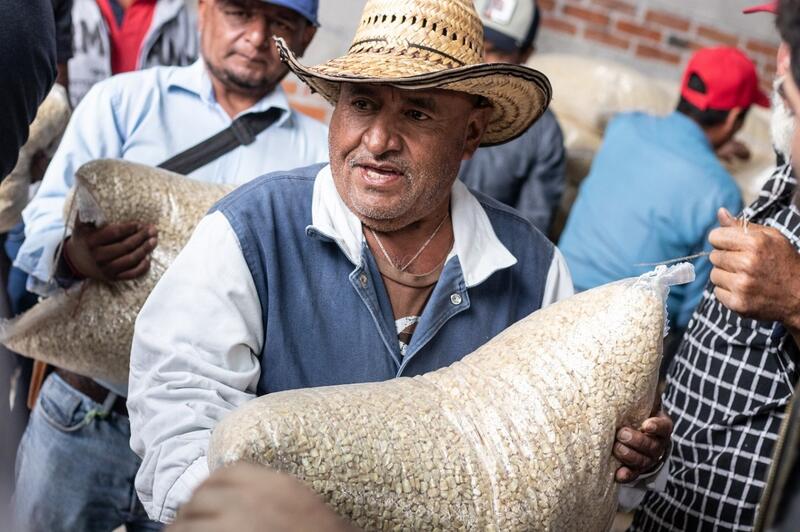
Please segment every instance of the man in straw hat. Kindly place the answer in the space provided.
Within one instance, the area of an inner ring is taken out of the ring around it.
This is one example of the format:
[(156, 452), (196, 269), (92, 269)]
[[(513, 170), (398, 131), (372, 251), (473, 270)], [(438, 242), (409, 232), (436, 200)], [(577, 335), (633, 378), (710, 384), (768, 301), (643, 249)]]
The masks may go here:
[[(225, 414), (258, 395), (296, 388), (383, 380), (428, 372), (454, 363), (524, 316), (573, 293), (569, 276), (558, 250), (516, 211), (481, 195), (474, 195), (456, 178), (461, 162), (480, 146), (502, 143), (520, 135), (545, 111), (552, 93), (545, 75), (524, 66), (482, 63), (482, 26), (471, 0), (367, 1), (355, 39), (347, 54), (317, 67), (306, 67), (278, 40), (279, 52), (297, 76), (335, 105), (330, 127), (330, 164), (271, 174), (243, 186), (212, 209), (149, 298), (138, 318), (132, 347), (129, 401), (133, 449), (144, 458), (135, 483), (153, 518), (168, 521), (208, 473), (206, 454), (210, 432)], [(672, 422), (661, 412), (638, 428), (621, 428), (614, 454), (625, 464), (616, 475), (625, 483), (656, 467), (667, 447)]]

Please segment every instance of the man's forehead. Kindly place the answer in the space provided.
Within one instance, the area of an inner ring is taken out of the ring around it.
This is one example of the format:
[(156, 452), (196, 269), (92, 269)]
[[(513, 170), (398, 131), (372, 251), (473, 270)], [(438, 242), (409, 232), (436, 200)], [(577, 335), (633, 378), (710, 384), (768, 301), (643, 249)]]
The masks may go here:
[(342, 83), (342, 90), (350, 94), (359, 95), (365, 95), (391, 97), (410, 101), (419, 100), (441, 101), (455, 98), (460, 99), (471, 99), (475, 96), (462, 92), (436, 88), (424, 89), (405, 89), (383, 84), (355, 83)]
[(231, 6), (238, 7), (253, 11), (257, 10), (288, 17), (295, 17), (303, 19), (304, 17), (300, 14), (287, 7), (277, 5), (259, 0), (212, 0), (222, 6)]

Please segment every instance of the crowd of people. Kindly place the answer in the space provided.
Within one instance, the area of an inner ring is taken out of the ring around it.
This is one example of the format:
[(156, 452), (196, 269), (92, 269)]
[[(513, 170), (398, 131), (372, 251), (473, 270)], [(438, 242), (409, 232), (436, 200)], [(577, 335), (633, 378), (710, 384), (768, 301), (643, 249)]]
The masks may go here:
[[(158, 228), (133, 220), (119, 224), (66, 223), (63, 210), (78, 167), (97, 158), (119, 159), (171, 169), (193, 179), (238, 186), (203, 218), (185, 248), (161, 279), (136, 320), (128, 382), (104, 382), (37, 362), (25, 372), (31, 410), (16, 456), (12, 515), (19, 530), (159, 530), (168, 522), (171, 530), (352, 530), (299, 481), (266, 469), (243, 465), (211, 474), (206, 460), (210, 433), (227, 413), (259, 395), (291, 389), (413, 376), (451, 365), (527, 314), (586, 289), (643, 273), (656, 264), (686, 257), (696, 265), (696, 281), (671, 291), (664, 393), (641, 426), (619, 427), (613, 447), (622, 506), (636, 511), (631, 531), (792, 529), (800, 520), (800, 464), (783, 444), (798, 416), (790, 416), (800, 364), (800, 212), (793, 161), (800, 153), (795, 117), (800, 108), (800, 0), (782, 0), (747, 10), (774, 17), (781, 40), (772, 97), (762, 93), (754, 64), (742, 51), (728, 47), (699, 49), (686, 65), (676, 111), (665, 117), (623, 112), (612, 120), (558, 243), (547, 239), (565, 187), (566, 150), (557, 117), (547, 108), (552, 95), (545, 74), (525, 66), (534, 51), (541, 15), (534, 0), (419, 0), (395, 3), (388, 18), (383, 1), (367, 0), (353, 43), (345, 55), (311, 68), (300, 61), (320, 25), (317, 0), (199, 0), (195, 9), (182, 0), (5, 0), (0, 7), (0, 112), (0, 176), (10, 172), (37, 107), (56, 80), (66, 86), (74, 111), (63, 138), (10, 241), (20, 240), (8, 253), (19, 276), (10, 276), (7, 294), (20, 294), (17, 310), (87, 279), (113, 284), (143, 276), (159, 239)], [(740, 129), (752, 106), (771, 107), (776, 168), (756, 201), (748, 206), (718, 157)], [(279, 82), (291, 72), (334, 105), (327, 126), (293, 110)], [(0, 365), (4, 386), (14, 371), (9, 358)]]

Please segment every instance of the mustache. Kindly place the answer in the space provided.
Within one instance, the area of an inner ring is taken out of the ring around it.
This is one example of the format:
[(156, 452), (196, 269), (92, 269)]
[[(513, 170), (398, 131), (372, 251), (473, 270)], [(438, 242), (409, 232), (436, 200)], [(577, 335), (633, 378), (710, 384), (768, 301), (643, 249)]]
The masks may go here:
[(370, 166), (399, 173), (407, 176), (411, 166), (404, 160), (395, 156), (382, 156), (376, 157), (372, 155), (363, 154), (357, 155), (350, 158), (347, 164), (351, 168), (362, 166)]

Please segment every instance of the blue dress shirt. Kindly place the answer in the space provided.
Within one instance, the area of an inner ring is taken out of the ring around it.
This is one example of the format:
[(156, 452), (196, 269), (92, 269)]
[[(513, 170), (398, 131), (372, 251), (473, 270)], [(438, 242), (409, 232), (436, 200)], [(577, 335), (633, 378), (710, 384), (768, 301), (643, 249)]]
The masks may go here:
[[(664, 261), (711, 250), (707, 235), (717, 224), (716, 211), (722, 206), (735, 214), (742, 209), (741, 195), (732, 178), (719, 161), (703, 130), (691, 119), (675, 111), (664, 118), (638, 113), (619, 115), (609, 124), (603, 144), (594, 161), (589, 175), (582, 185), (559, 244), (568, 264), (577, 290), (584, 290), (616, 280), (638, 275), (653, 268), (636, 264)], [(695, 260), (696, 280), (691, 284), (673, 287), (668, 300), (670, 322), (680, 328), (686, 327), (707, 283), (711, 267), (707, 256)]]

